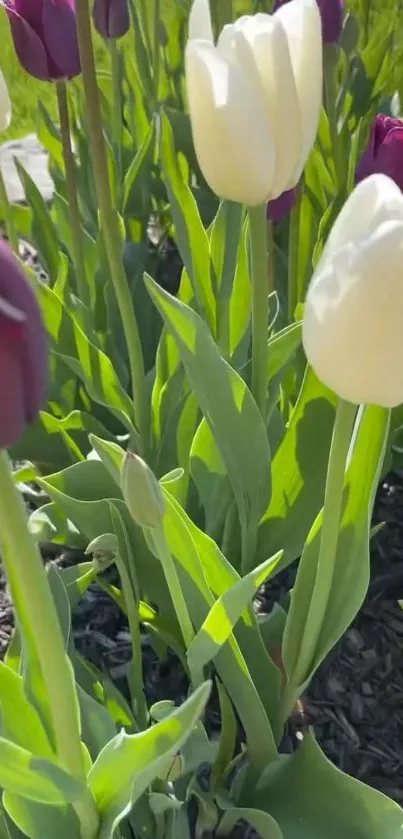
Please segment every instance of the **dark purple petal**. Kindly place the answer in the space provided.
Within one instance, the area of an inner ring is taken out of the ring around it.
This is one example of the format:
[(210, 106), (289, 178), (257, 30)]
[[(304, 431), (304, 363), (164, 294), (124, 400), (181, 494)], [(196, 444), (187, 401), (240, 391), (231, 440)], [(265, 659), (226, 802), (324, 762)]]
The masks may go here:
[(282, 193), (278, 198), (269, 202), (267, 208), (267, 218), (275, 222), (279, 221), (290, 212), (295, 202), (296, 194), (295, 188)]
[(6, 9), (8, 16), (15, 49), (18, 58), (23, 68), (32, 76), (40, 80), (49, 80), (50, 76), (49, 65), (45, 48), (42, 42), (30, 24), (8, 5)]
[(14, 4), (15, 11), (29, 23), (37, 34), (41, 37), (42, 35), (42, 16), (43, 0), (14, 0)]
[(72, 78), (78, 75), (81, 71), (74, 4), (69, 0), (43, 0), (43, 20), (44, 42), (50, 58), (53, 63), (54, 78)]
[(35, 294), (11, 249), (4, 242), (0, 242), (0, 390), (1, 394), (0, 411), (0, 448), (8, 447), (17, 440), (28, 423), (32, 421), (43, 406), (45, 400), (47, 381), (47, 341), (39, 307)]
[(403, 191), (403, 121), (380, 114), (374, 120), (368, 146), (361, 158), (356, 169), (356, 183), (375, 173), (382, 173), (392, 178)]
[(93, 15), (95, 27), (101, 36), (105, 38), (120, 38), (126, 34), (130, 25), (130, 20), (127, 0), (95, 0), (93, 10)]

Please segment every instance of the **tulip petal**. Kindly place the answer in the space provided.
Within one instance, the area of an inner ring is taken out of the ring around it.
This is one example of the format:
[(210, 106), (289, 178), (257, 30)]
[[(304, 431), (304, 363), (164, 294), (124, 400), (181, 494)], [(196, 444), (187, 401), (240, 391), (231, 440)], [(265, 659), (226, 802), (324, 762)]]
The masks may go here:
[(302, 153), (302, 142), (301, 119), (297, 92), (286, 33), (279, 18), (265, 14), (255, 14), (257, 15), (240, 18), (236, 25), (250, 44), (267, 101), (267, 107), (274, 133), (276, 162), (272, 190), (272, 198), (275, 199), (290, 187), (295, 185), (294, 178)]
[(320, 12), (316, 0), (291, 0), (276, 11), (274, 17), (281, 21), (287, 36), (299, 103), (302, 135), (302, 149), (300, 159), (289, 187), (295, 186), (301, 175), (307, 158), (316, 138), (322, 102), (322, 41)]
[(48, 53), (56, 68), (57, 77), (66, 78), (72, 78), (79, 74), (81, 69), (74, 6), (71, 0), (43, 0), (43, 16), (44, 40)]
[[(0, 422), (0, 447), (8, 446), (18, 438), (26, 424), (32, 421), (44, 404), (47, 385), (47, 341), (39, 306), (34, 292), (11, 249), (5, 243), (0, 241), (0, 337), (0, 379), (1, 399)], [(26, 320), (23, 324), (19, 318), (21, 312)], [(10, 424), (12, 417), (14, 417), (14, 427)]]
[(403, 220), (384, 222), (363, 242), (344, 246), (331, 260), (327, 260), (316, 273), (307, 293), (303, 324), (303, 343), (306, 355), (319, 378), (342, 398), (357, 404), (375, 404), (391, 408), (403, 402), (403, 365), (398, 362), (403, 357), (403, 287), (402, 274), (403, 254)]
[(398, 186), (389, 178), (382, 174), (374, 174), (362, 181), (355, 189), (343, 207), (329, 235), (321, 260), (321, 264), (331, 259), (346, 244), (363, 240), (369, 237), (379, 224), (392, 218), (403, 221), (403, 196)]
[(403, 158), (403, 123), (400, 126), (391, 128), (381, 145), (374, 162), (374, 171), (381, 172), (394, 180), (401, 190), (403, 189), (403, 172), (402, 168)]
[(213, 45), (203, 41), (189, 41), (186, 50), (186, 78), (193, 137), (198, 161), (204, 176), (211, 188), (218, 196), (252, 206), (267, 202), (270, 196), (274, 169), (274, 145), (263, 94), (261, 88), (257, 88), (239, 66), (228, 62), (221, 56)]
[(209, 0), (194, 0), (190, 11), (188, 27), (188, 34), (189, 40), (204, 40), (213, 43), (214, 39), (211, 18)]
[(46, 51), (40, 38), (29, 23), (10, 6), (6, 6), (6, 10), (8, 17), (15, 49), (19, 60), (23, 68), (32, 76), (40, 80), (49, 80), (49, 65)]
[(11, 104), (7, 86), (3, 75), (0, 69), (0, 131), (5, 131), (8, 127), (11, 121)]

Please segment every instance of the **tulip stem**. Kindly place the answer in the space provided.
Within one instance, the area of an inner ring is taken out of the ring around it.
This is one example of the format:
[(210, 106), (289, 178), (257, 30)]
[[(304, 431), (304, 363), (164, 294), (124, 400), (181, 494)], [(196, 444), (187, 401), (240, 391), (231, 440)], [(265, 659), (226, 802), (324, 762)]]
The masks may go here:
[(266, 418), (268, 373), (268, 331), (269, 309), (269, 295), (272, 290), (272, 279), (269, 275), (268, 264), (268, 241), (269, 227), (266, 216), (266, 204), (249, 209), (249, 223), (251, 279), (252, 289), (252, 380), (251, 387), (252, 393), (264, 419)]
[(90, 304), (89, 295), (89, 288), (86, 277), (84, 249), (78, 197), (75, 157), (72, 149), (70, 123), (66, 82), (60, 79), (56, 84), (57, 99), (58, 105), (61, 135), (65, 168), (69, 218), (70, 224), (73, 259), (76, 276), (77, 294), (82, 303), (89, 309)]
[(327, 474), (319, 550), (314, 587), (310, 602), (301, 644), (299, 659), (304, 679), (314, 666), (316, 649), (327, 608), (332, 585), (343, 506), (343, 493), (346, 465), (356, 416), (357, 406), (340, 399), (337, 408), (330, 450)]
[(149, 453), (150, 424), (149, 419), (149, 404), (140, 336), (132, 299), (126, 276), (122, 255), (123, 246), (119, 215), (113, 205), (108, 170), (107, 159), (95, 65), (88, 0), (76, 0), (76, 14), (78, 37), (87, 114), (88, 136), (91, 149), (94, 177), (99, 207), (100, 222), (108, 263), (122, 322), (128, 352), (134, 405), (134, 417), (140, 439), (141, 454), (147, 459)]
[(116, 200), (119, 207), (120, 205), (122, 186), (122, 146), (123, 124), (123, 104), (120, 65), (120, 53), (114, 38), (109, 38), (109, 49), (111, 62), (112, 84), (113, 90), (112, 113), (112, 122), (114, 150), (117, 172), (117, 177)]
[(300, 299), (301, 290), (299, 288), (298, 276), (299, 272), (299, 241), (300, 221), (302, 190), (301, 183), (297, 188), (296, 198), (295, 203), (291, 210), (289, 225), (288, 260), (287, 297), (288, 322), (291, 324), (294, 320), (296, 307)]
[(24, 505), (13, 480), (10, 461), (3, 449), (0, 453), (0, 521), (2, 548), (2, 559), (16, 612), (26, 641), (32, 647), (40, 665), (49, 701), (57, 753), (64, 766), (76, 777), (86, 777), (80, 740), (77, 704), (73, 681), (65, 651), (65, 646), (57, 614), (40, 553), (28, 530)]
[(0, 168), (0, 212), (2, 212), (5, 225), (6, 232), (10, 246), (11, 246), (18, 257), (19, 252), (19, 242), (12, 215), (12, 207), (10, 203), (6, 189), (1, 167)]

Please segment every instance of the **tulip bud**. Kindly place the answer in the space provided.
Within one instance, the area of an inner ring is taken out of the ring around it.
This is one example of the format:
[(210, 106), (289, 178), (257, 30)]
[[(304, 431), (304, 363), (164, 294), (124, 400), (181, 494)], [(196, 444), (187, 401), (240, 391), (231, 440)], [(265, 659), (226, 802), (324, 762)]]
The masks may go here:
[[(322, 29), (322, 36), (324, 44), (331, 44), (339, 41), (341, 35), (343, 23), (344, 0), (317, 0), (318, 5), (321, 17)], [(274, 6), (274, 10), (276, 10), (285, 3), (289, 3), (289, 0), (276, 0)]]
[(307, 358), (320, 379), (340, 397), (356, 404), (375, 404), (390, 408), (403, 402), (403, 282), (403, 195), (392, 179), (380, 174), (369, 176), (357, 186), (348, 199), (334, 225), (308, 289), (303, 320), (303, 344)]
[(7, 86), (3, 75), (0, 69), (0, 132), (5, 131), (8, 127), (11, 121), (11, 104), (10, 100)]
[(267, 208), (267, 218), (272, 221), (277, 222), (286, 216), (291, 210), (295, 202), (296, 196), (296, 189), (292, 189), (282, 193), (277, 199), (275, 199), (269, 202)]
[(16, 442), (44, 404), (47, 379), (47, 346), (45, 330), (41, 318), (40, 309), (33, 290), (29, 284), (23, 271), (10, 248), (5, 243), (0, 241), (0, 391), (1, 395), (0, 420), (0, 448), (6, 448)]
[(403, 190), (403, 121), (380, 114), (375, 117), (368, 147), (362, 156), (356, 171), (356, 182), (360, 181), (371, 174), (380, 173), (387, 175)]
[(165, 505), (163, 493), (158, 481), (144, 460), (133, 452), (129, 451), (125, 455), (121, 470), (121, 487), (124, 498), (130, 513), (136, 523), (142, 527), (149, 528), (156, 528), (162, 523)]
[(320, 17), (316, 0), (293, 0), (273, 15), (263, 14), (242, 17), (233, 24), (224, 27), (214, 46), (208, 0), (194, 0), (189, 19), (189, 38), (186, 49), (186, 76), (191, 124), (197, 159), (206, 180), (217, 196), (253, 206), (273, 200), (296, 185), (316, 136), (322, 98), (322, 50)]
[(96, 29), (103, 38), (107, 39), (111, 38), (116, 39), (125, 35), (129, 29), (130, 23), (129, 13), (127, 0), (94, 0), (93, 14), (94, 24)]
[(38, 79), (47, 81), (78, 76), (81, 70), (76, 25), (74, 0), (14, 0), (8, 0), (5, 7), (9, 19), (14, 46), (20, 63), (29, 74)]

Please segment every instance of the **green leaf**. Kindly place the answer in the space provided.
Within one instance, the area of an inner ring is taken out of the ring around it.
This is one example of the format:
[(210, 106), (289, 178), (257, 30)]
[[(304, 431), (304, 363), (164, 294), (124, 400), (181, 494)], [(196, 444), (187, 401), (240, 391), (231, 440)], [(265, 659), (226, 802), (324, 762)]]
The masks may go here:
[(205, 324), (193, 310), (158, 287), (148, 276), (146, 282), (148, 289), (168, 328), (175, 338), (189, 379), (195, 392), (204, 415), (211, 429), (228, 472), (238, 509), (242, 530), (243, 566), (253, 565), (258, 525), (270, 495), (271, 476), (270, 471), (270, 454), (264, 422), (250, 392), (241, 378), (220, 355)]
[(62, 580), (65, 586), (71, 609), (73, 610), (89, 586), (96, 579), (96, 568), (94, 563), (90, 561), (80, 563), (77, 565), (66, 568), (59, 571)]
[(260, 561), (282, 549), (284, 553), (277, 570), (287, 565), (301, 555), (304, 543), (313, 520), (321, 508), (323, 502), (328, 458), (335, 414), (336, 396), (317, 379), (312, 369), (308, 368), (285, 435), (273, 459), (272, 472), (272, 498), (259, 527), (257, 557)]
[(216, 321), (215, 301), (213, 290), (211, 274), (212, 270), (208, 238), (200, 218), (196, 202), (179, 169), (174, 143), (172, 128), (166, 113), (162, 113), (161, 122), (161, 151), (163, 174), (169, 196), (179, 251), (185, 267), (191, 281), (194, 296), (198, 304), (200, 313), (203, 313), (214, 334)]
[(208, 534), (219, 539), (226, 515), (233, 499), (233, 495), (227, 472), (210, 427), (203, 417), (192, 440), (189, 458), (190, 473), (196, 485), (200, 500), (203, 505), (205, 513), (205, 529)]
[(235, 278), (238, 260), (238, 252), (241, 241), (241, 236), (243, 216), (243, 209), (241, 205), (231, 202), (224, 201), (220, 205), (219, 209), (210, 231), (210, 240), (211, 256), (217, 281), (217, 339), (224, 356), (229, 357), (231, 350), (231, 300), (233, 295)]
[(123, 212), (135, 217), (145, 218), (150, 199), (150, 189), (145, 182), (146, 178), (150, 177), (155, 145), (155, 121), (153, 121), (150, 126), (141, 146), (137, 150), (132, 162), (125, 175), (123, 185)]
[(237, 730), (237, 722), (232, 703), (224, 686), (220, 680), (216, 680), (216, 684), (218, 693), (220, 707), (221, 727), (218, 751), (212, 767), (212, 776), (211, 785), (213, 792), (218, 789), (224, 787), (224, 780), (225, 774), (234, 756), (236, 746)]
[(91, 444), (111, 476), (120, 489), (120, 472), (125, 452), (119, 445), (113, 442), (99, 438), (92, 433), (89, 438)]
[(34, 755), (28, 750), (5, 739), (0, 736), (0, 786), (7, 791), (26, 797), (30, 800), (45, 804), (56, 805), (72, 802), (79, 798), (85, 790), (83, 784), (71, 776), (54, 762)]
[(268, 380), (271, 381), (285, 366), (292, 358), (294, 354), (301, 344), (301, 323), (293, 323), (274, 335), (268, 342), (268, 350), (269, 354), (268, 361)]
[(215, 657), (223, 644), (227, 641), (242, 613), (255, 595), (257, 590), (268, 578), (272, 574), (282, 555), (281, 551), (274, 556), (242, 578), (215, 601), (206, 618), (187, 650), (187, 656), (190, 670), (197, 665), (201, 669)]
[(225, 811), (217, 829), (217, 837), (224, 837), (229, 836), (239, 821), (245, 822), (263, 839), (283, 839), (283, 835), (277, 823), (273, 817), (266, 812), (257, 809), (244, 807), (234, 807)]
[(184, 704), (165, 719), (146, 731), (129, 736), (123, 731), (114, 738), (102, 751), (92, 767), (88, 776), (89, 786), (93, 794), (102, 819), (100, 839), (110, 837), (121, 820), (129, 811), (131, 807), (170, 759), (186, 740), (203, 711), (209, 696), (211, 684), (207, 682), (200, 686)]
[(108, 357), (90, 341), (76, 320), (73, 314), (51, 288), (42, 283), (37, 283), (37, 292), (47, 330), (52, 342), (53, 350), (68, 366), (85, 385), (91, 397), (98, 403), (107, 407), (122, 423), (129, 431), (133, 432), (133, 406), (130, 399), (119, 382), (112, 363)]
[[(80, 824), (77, 815), (72, 806), (64, 807), (55, 807), (31, 801), (6, 791), (3, 795), (3, 804), (8, 815), (24, 834), (32, 839), (52, 839), (56, 836), (60, 839), (69, 839), (80, 836)], [(19, 839), (12, 835), (11, 839)]]
[(51, 281), (55, 282), (58, 274), (60, 253), (57, 232), (45, 202), (38, 188), (28, 173), (16, 157), (15, 164), (24, 189), (27, 201), (32, 211), (32, 235)]
[(24, 680), (20, 675), (4, 663), (0, 661), (0, 711), (1, 721), (0, 728), (1, 736), (41, 757), (52, 759), (54, 755), (45, 730), (38, 714), (27, 698), (24, 688)]
[(398, 805), (386, 796), (336, 769), (323, 754), (311, 734), (306, 733), (301, 746), (290, 756), (284, 756), (267, 767), (252, 798), (254, 807), (259, 807), (277, 821), (284, 839), (340, 839), (344, 837), (351, 839), (394, 839), (401, 836), (403, 827), (403, 811)]
[(291, 695), (300, 693), (324, 658), (353, 620), (365, 597), (369, 583), (369, 539), (372, 508), (383, 460), (389, 423), (389, 412), (379, 406), (367, 406), (363, 412), (358, 432), (355, 439), (352, 458), (345, 476), (344, 487), (344, 505), (339, 534), (331, 588), (316, 648), (308, 660), (300, 654), (305, 634), (307, 616), (310, 610), (315, 608), (314, 597), (322, 597), (321, 590), (315, 585), (318, 573), (317, 569), (323, 512), (319, 514), (308, 536), (299, 566), (286, 624), (283, 647), (283, 660), (288, 675), (289, 685), (286, 690)]

